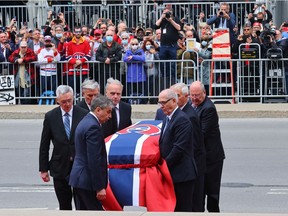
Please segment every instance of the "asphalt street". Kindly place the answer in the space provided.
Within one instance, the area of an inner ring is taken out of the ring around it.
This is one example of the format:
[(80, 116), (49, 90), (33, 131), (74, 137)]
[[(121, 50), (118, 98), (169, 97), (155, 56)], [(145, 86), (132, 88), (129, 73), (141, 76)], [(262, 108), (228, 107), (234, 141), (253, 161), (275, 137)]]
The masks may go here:
[[(267, 118), (263, 119), (257, 119), (234, 118), (230, 119), (220, 119), (220, 125), (223, 142), (226, 154), (223, 173), (220, 203), (221, 211), (227, 213), (288, 213), (287, 203), (288, 199), (288, 174), (287, 170), (288, 158), (287, 136), (288, 126), (288, 118), (283, 118), (271, 119)], [(53, 190), (52, 183), (43, 183), (39, 176), (38, 167), (38, 153), (39, 143), (41, 135), (42, 123), (42, 119), (32, 120), (5, 120), (1, 119), (0, 122), (0, 192), (0, 209), (12, 208), (39, 209), (57, 209), (57, 202)]]

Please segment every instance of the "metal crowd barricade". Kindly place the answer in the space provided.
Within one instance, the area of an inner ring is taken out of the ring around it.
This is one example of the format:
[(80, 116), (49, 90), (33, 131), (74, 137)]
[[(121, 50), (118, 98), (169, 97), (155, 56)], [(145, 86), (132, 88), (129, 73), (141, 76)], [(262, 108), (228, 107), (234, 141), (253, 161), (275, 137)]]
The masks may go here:
[[(12, 6), (2, 6), (0, 9), (0, 13), (2, 16), (2, 26), (6, 26), (15, 15), (18, 22), (18, 29), (26, 22), (29, 28), (40, 27), (45, 24), (48, 9), (56, 12), (56, 14), (62, 11), (68, 24), (72, 29), (76, 24), (85, 25), (94, 25), (99, 16), (108, 19), (109, 17), (116, 26), (121, 21), (126, 22), (128, 27), (135, 27), (140, 25), (144, 27), (151, 27), (155, 24), (156, 20), (160, 17), (164, 7), (171, 4), (174, 11), (175, 16), (180, 19), (185, 18), (186, 22), (198, 27), (199, 15), (202, 10), (205, 13), (206, 19), (211, 18), (219, 9), (220, 1), (217, 5), (216, 1), (206, 2), (164, 3), (163, 5), (155, 3), (151, 3), (147, 0), (144, 0), (137, 4), (128, 3), (126, 4), (119, 3), (115, 4), (98, 4), (93, 4), (93, 0), (90, 4), (83, 4), (77, 1), (73, 2), (67, 2), (67, 4), (55, 5), (50, 6), (44, 1), (30, 1), (26, 5)], [(236, 22), (239, 27), (243, 26), (247, 18), (247, 14), (252, 11), (256, 0), (252, 0), (248, 1), (241, 1), (229, 2), (230, 7), (230, 11), (236, 15)]]
[[(273, 48), (275, 49), (270, 49), (266, 52), (268, 52), (270, 57), (269, 60), (265, 61), (264, 83), (265, 87), (264, 90), (264, 94), (266, 95), (264, 98), (264, 102), (285, 102), (287, 101), (287, 97), (285, 95), (287, 91), (285, 72), (285, 68), (282, 51), (280, 48)], [(286, 70), (288, 69), (287, 67)]]
[[(123, 94), (123, 99), (130, 103), (136, 104), (141, 103), (157, 103), (158, 96), (161, 90), (168, 88), (175, 83), (181, 81), (181, 77), (186, 84), (191, 85), (190, 81), (186, 82), (191, 77), (186, 77), (186, 74), (181, 67), (182, 64), (194, 64), (192, 60), (155, 60), (142, 63), (143, 68), (146, 73), (147, 69), (145, 67), (153, 65), (156, 68), (155, 73), (149, 73), (147, 77), (147, 81), (136, 86), (132, 83), (127, 81), (127, 71), (126, 64), (122, 61), (116, 63), (114, 69), (102, 63), (95, 61), (88, 62), (90, 70), (89, 78), (94, 78), (100, 85), (102, 89), (101, 93), (104, 94), (104, 90), (107, 80), (110, 76), (119, 79), (122, 83), (124, 87)], [(234, 97), (239, 103), (252, 102), (246, 99), (250, 99), (260, 103), (281, 102), (286, 102), (287, 96), (285, 70), (288, 71), (284, 64), (288, 59), (280, 58), (282, 59), (236, 59), (230, 60), (237, 64), (237, 79), (239, 83), (237, 92)], [(41, 104), (46, 104), (49, 99), (49, 104), (55, 99), (55, 95), (42, 94), (51, 90), (51, 85), (47, 85), (43, 88), (44, 84), (40, 77), (36, 62), (31, 63), (28, 68), (34, 67), (37, 76), (31, 81), (31, 85), (27, 85), (25, 89), (19, 87), (19, 78), (17, 82), (17, 72), (14, 64), (5, 62), (0, 64), (1, 76), (7, 75), (2, 73), (3, 69), (8, 68), (9, 75), (14, 75), (16, 88), (15, 88), (17, 104), (38, 104), (41, 99)], [(69, 84), (69, 79), (72, 79), (74, 86), (80, 86), (86, 77), (82, 73), (70, 75), (67, 74), (68, 63), (65, 61), (57, 63), (58, 74), (56, 78), (57, 86), (63, 84)], [(204, 59), (200, 65), (200, 71), (199, 78), (205, 85), (204, 73), (208, 73), (208, 80), (209, 78), (209, 69), (212, 59)], [(245, 95), (245, 81), (250, 81), (250, 88), (255, 88), (253, 83), (256, 79), (260, 80), (258, 91), (253, 91)], [(82, 89), (80, 88), (79, 92), (75, 92), (75, 103), (82, 98)], [(223, 95), (217, 95), (217, 98), (226, 98), (227, 94)], [(246, 70), (246, 64), (248, 61), (251, 68)], [(194, 77), (195, 81), (199, 77)], [(132, 91), (128, 93), (129, 88)], [(137, 69), (133, 72), (137, 73)], [(260, 66), (257, 69), (256, 65)]]
[(252, 61), (261, 59), (261, 46), (257, 43), (248, 43), (246, 44), (240, 44), (238, 54), (239, 58), (243, 61), (237, 61), (237, 88), (239, 99), (238, 97), (239, 103), (246, 102), (262, 102), (261, 94), (262, 96), (262, 88), (263, 90), (262, 83), (263, 83), (262, 78), (263, 74), (262, 73), (262, 65), (260, 61)]

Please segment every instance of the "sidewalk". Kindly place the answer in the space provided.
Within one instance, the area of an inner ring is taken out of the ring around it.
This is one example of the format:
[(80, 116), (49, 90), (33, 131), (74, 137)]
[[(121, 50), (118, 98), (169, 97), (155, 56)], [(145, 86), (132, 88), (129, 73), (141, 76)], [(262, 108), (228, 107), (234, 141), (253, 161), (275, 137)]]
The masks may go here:
[[(263, 104), (255, 103), (245, 103), (241, 104), (216, 104), (218, 112), (220, 118), (288, 118), (288, 103)], [(46, 112), (58, 106), (56, 105), (9, 105), (7, 106), (0, 106), (0, 119), (43, 119)], [(158, 105), (132, 105), (132, 119), (154, 119), (155, 115), (155, 111), (159, 108)]]

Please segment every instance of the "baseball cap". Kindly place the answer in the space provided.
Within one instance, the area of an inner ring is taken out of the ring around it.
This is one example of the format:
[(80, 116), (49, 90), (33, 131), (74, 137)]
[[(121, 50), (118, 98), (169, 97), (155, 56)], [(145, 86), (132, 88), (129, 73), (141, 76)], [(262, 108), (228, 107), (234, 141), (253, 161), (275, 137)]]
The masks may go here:
[(44, 41), (51, 41), (51, 36), (47, 35), (44, 37)]
[(101, 35), (102, 35), (102, 30), (98, 29), (95, 29), (94, 34), (94, 35), (98, 35), (96, 34)]
[(27, 42), (25, 41), (21, 41), (20, 43), (20, 47), (27, 47)]

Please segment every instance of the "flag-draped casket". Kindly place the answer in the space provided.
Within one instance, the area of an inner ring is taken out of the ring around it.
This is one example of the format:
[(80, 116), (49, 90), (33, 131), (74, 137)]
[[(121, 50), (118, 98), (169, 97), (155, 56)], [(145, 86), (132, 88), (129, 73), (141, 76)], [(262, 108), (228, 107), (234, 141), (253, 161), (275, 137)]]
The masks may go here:
[(172, 180), (166, 162), (160, 159), (159, 145), (158, 143), (161, 130), (162, 121), (146, 120), (148, 121), (141, 121), (106, 138), (106, 146), (108, 158), (109, 178), (109, 184), (107, 190), (107, 197), (103, 204), (104, 208), (107, 210), (121, 210), (125, 206), (146, 206), (148, 211), (174, 211), (176, 200)]

